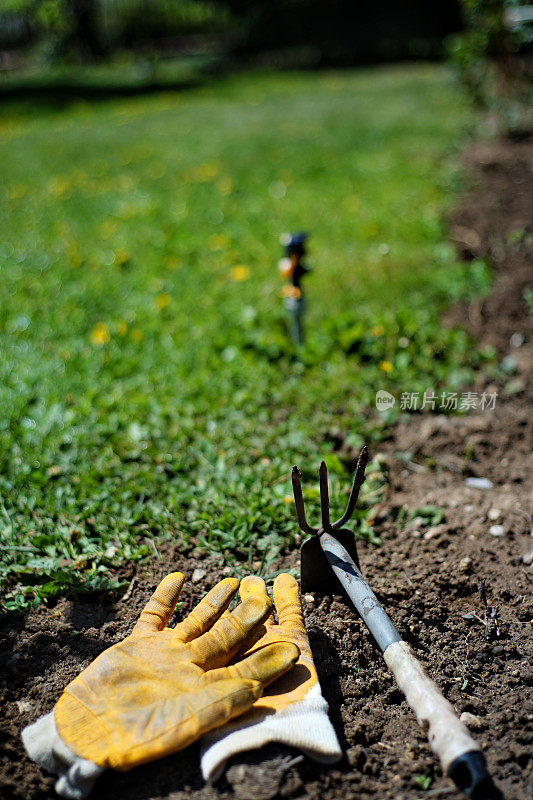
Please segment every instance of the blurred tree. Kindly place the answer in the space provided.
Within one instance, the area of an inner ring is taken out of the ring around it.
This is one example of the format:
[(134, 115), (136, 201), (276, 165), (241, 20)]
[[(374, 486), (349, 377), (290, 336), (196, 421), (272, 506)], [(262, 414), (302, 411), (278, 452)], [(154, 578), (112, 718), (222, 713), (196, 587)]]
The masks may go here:
[(402, 58), (430, 57), (443, 54), (443, 37), (460, 29), (461, 24), (458, 0), (433, 0), (432, 4), (424, 0), (382, 0), (378, 3), (367, 0), (246, 0), (219, 0), (232, 11), (234, 18), (246, 22), (247, 32), (241, 47), (242, 51), (282, 50), (307, 48), (312, 59), (321, 64), (353, 64), (358, 62)]
[(507, 132), (518, 131), (531, 124), (531, 117), (528, 111), (532, 91), (531, 58), (531, 46), (533, 42), (533, 19), (532, 6), (525, 0), (461, 0), (466, 29), (451, 40), (451, 55), (458, 67), (462, 79), (476, 104), (495, 113)]
[(96, 60), (109, 55), (116, 49), (144, 46), (148, 43), (153, 50), (157, 49), (158, 40), (198, 33), (225, 32), (229, 30), (229, 18), (226, 6), (207, 0), (4, 0), (0, 12), (0, 47), (35, 46), (48, 59), (80, 57), (84, 60)]
[(3, 0), (0, 16), (0, 46), (20, 46), (22, 37), (29, 44), (38, 44), (47, 57), (75, 56), (93, 60), (120, 48), (136, 49), (149, 44), (156, 51), (162, 40), (197, 33), (222, 35), (241, 53), (252, 54), (270, 51), (270, 64), (274, 66), (288, 64), (352, 64), (363, 61), (397, 58), (429, 57), (441, 54), (443, 36), (459, 29), (458, 0), (405, 0), (401, 4), (394, 0), (360, 0), (356, 3), (351, 0)]
[(71, 21), (70, 40), (69, 44), (88, 56), (92, 58), (100, 57), (103, 53), (103, 49), (101, 39), (98, 34), (97, 23), (97, 5), (96, 0), (62, 0), (68, 9), (67, 13), (69, 14)]
[[(43, 41), (47, 56), (63, 55), (70, 50), (76, 50), (85, 58), (93, 59), (103, 54), (96, 27), (96, 0), (5, 0), (0, 19), (0, 42), (5, 46), (9, 46), (9, 34), (14, 30), (13, 20), (23, 21), (22, 28), (26, 35), (26, 43), (33, 41)], [(21, 24), (14, 28), (20, 30)]]

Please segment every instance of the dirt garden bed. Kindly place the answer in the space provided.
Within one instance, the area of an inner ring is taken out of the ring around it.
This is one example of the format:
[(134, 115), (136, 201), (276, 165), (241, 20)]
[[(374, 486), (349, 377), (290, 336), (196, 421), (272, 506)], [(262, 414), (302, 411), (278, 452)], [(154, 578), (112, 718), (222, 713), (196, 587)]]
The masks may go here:
[[(495, 409), (454, 417), (419, 414), (398, 426), (380, 448), (390, 465), (390, 490), (375, 525), (383, 546), (359, 545), (362, 567), (402, 634), (412, 645), (458, 711), (472, 714), (470, 722), (486, 753), (491, 770), (506, 798), (520, 800), (531, 797), (533, 714), (530, 695), (533, 675), (531, 581), (533, 550), (531, 506), (531, 369), (532, 363), (531, 318), (523, 299), (531, 262), (531, 228), (525, 235), (531, 216), (533, 142), (477, 146), (467, 157), (477, 188), (451, 220), (451, 234), (465, 257), (489, 256), (497, 275), (493, 292), (485, 302), (454, 309), (446, 321), (464, 320), (479, 340), (496, 346), (501, 356), (514, 358), (517, 373), (508, 381), (506, 396), (501, 386), (475, 388), (500, 392)], [(93, 793), (99, 800), (164, 798), (210, 800), (289, 798), (371, 798), (459, 797), (450, 782), (442, 776), (425, 739), (358, 616), (335, 597), (305, 601), (307, 623), (319, 675), (344, 752), (343, 761), (326, 769), (285, 748), (269, 747), (235, 760), (217, 786), (205, 786), (199, 774), (196, 748), (126, 774), (105, 774)], [(184, 589), (184, 611), (221, 576), (214, 557), (191, 546), (185, 555), (178, 547), (161, 547), (161, 560), (142, 568), (131, 566), (125, 577), (133, 581), (127, 598), (107, 604), (64, 600), (51, 609), (43, 606), (27, 615), (11, 615), (4, 621), (0, 656), (2, 709), (0, 779), (1, 797), (37, 800), (53, 796), (53, 781), (26, 758), (20, 742), (20, 728), (51, 708), (63, 686), (100, 652), (126, 634), (160, 576), (177, 567), (198, 580)], [(407, 522), (408, 513), (427, 506), (443, 508), (443, 518), (436, 523), (423, 514)], [(488, 490), (469, 488), (464, 481), (469, 476), (488, 478), (494, 486)], [(278, 567), (296, 567), (296, 553), (282, 553)], [(478, 588), (480, 580), (486, 583), (486, 607)]]

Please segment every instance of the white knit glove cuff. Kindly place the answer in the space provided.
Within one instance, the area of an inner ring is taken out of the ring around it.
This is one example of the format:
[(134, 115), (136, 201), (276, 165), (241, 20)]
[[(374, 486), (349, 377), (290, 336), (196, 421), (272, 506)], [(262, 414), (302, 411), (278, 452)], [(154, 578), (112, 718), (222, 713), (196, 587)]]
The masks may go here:
[(55, 724), (54, 714), (52, 710), (32, 724), (24, 728), (21, 735), (24, 746), (30, 758), (46, 771), (60, 776), (55, 785), (56, 792), (62, 797), (72, 800), (83, 800), (89, 796), (95, 781), (102, 773), (104, 769), (93, 762), (75, 755), (66, 745), (60, 737)]
[(264, 746), (269, 743), (278, 742), (301, 750), (315, 760), (324, 763), (333, 763), (341, 758), (342, 752), (336, 735), (328, 716), (328, 705), (322, 695), (320, 686), (317, 682), (308, 691), (303, 699), (274, 714), (269, 714), (265, 711), (264, 715), (258, 722), (256, 717), (247, 724), (246, 716), (211, 732), (201, 739), (201, 766), (204, 780), (215, 781), (222, 773), (229, 758), (239, 753)]

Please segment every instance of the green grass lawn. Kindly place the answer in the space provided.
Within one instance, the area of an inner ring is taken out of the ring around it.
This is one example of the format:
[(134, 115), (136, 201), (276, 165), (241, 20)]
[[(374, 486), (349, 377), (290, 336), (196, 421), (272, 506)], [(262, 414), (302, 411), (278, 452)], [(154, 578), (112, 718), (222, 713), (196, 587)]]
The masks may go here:
[[(340, 485), (349, 481), (344, 464), (334, 456), (332, 438), (339, 429), (351, 447), (378, 442), (398, 407), (384, 417), (375, 412), (374, 393), (382, 387), (394, 392), (464, 387), (485, 355), (474, 350), (462, 331), (442, 331), (437, 322), (445, 303), (486, 289), (487, 277), (483, 264), (457, 264), (442, 219), (459, 186), (454, 157), (472, 123), (472, 114), (445, 67), (420, 65), (342, 72), (233, 76), (191, 90), (71, 104), (61, 109), (7, 105), (0, 119), (1, 220), (0, 227), (0, 526), (2, 594), (9, 609), (56, 595), (106, 587), (120, 559), (156, 558), (160, 538), (200, 536), (240, 570), (252, 559), (262, 560), (264, 572), (281, 544), (295, 532), (289, 473), (295, 461), (314, 482), (320, 457), (328, 457), (338, 506)], [(313, 273), (308, 278), (308, 343), (298, 355), (287, 344), (277, 265), (281, 232), (309, 229)], [(380, 467), (375, 462), (367, 496), (379, 491)], [(362, 521), (361, 532), (371, 537), (371, 528)]]

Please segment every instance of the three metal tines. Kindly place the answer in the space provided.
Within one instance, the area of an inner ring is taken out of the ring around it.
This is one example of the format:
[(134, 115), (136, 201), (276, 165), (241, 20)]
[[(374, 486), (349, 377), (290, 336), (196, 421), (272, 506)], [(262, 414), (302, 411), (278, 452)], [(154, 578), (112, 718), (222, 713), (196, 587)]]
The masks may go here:
[(309, 525), (306, 519), (301, 483), (301, 473), (296, 465), (292, 470), (292, 481), (297, 518), (300, 529), (307, 534), (320, 536), (324, 532), (331, 533), (340, 529), (350, 520), (357, 502), (361, 486), (365, 478), (365, 471), (368, 461), (368, 451), (365, 445), (360, 453), (348, 502), (345, 512), (338, 520), (332, 523), (330, 519), (328, 482), (328, 475), (326, 463), (322, 461), (319, 470), (319, 478), (321, 505), (321, 526), (317, 529)]

